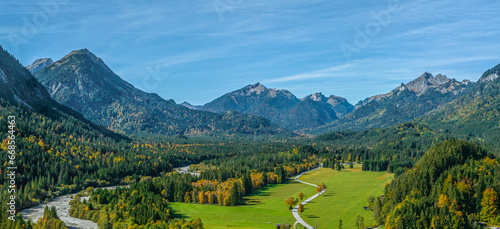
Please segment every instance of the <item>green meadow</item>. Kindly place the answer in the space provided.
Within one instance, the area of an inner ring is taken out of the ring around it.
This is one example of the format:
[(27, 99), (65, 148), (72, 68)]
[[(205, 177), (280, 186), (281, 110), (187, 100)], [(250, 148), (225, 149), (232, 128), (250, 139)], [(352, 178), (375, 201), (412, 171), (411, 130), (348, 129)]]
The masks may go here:
[[(359, 214), (364, 217), (365, 226), (370, 226), (371, 212), (363, 209), (367, 204), (367, 197), (381, 195), (385, 185), (393, 179), (393, 174), (388, 174), (384, 172), (362, 172), (359, 165), (353, 169), (346, 169), (340, 172), (325, 168), (303, 175), (300, 179), (307, 182), (317, 184), (324, 182), (327, 187), (327, 192), (306, 205), (302, 218), (309, 224), (317, 228), (337, 228), (340, 218), (343, 222), (344, 228), (354, 228), (356, 218)], [(228, 207), (180, 203), (171, 203), (177, 215), (186, 218), (201, 218), (206, 228), (236, 228), (240, 229), (249, 228), (275, 228), (275, 223), (287, 223), (292, 225), (295, 221), (291, 213), (285, 204), (285, 199), (291, 196), (296, 197), (302, 191), (308, 197), (316, 193), (315, 188), (307, 185), (290, 180), (289, 183), (268, 186), (245, 198), (247, 204), (234, 207)]]

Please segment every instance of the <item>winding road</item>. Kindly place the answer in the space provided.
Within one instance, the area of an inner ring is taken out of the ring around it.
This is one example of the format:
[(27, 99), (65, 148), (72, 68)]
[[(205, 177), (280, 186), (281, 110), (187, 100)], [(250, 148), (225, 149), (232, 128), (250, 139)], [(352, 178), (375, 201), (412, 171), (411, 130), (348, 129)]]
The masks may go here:
[[(298, 212), (298, 210), (300, 203), (298, 205), (293, 208), (292, 213), (298, 223), (302, 224), (305, 228), (312, 229), (314, 229), (314, 227), (313, 227), (308, 224), (303, 220)], [(303, 172), (298, 175), (294, 177), (294, 180), (301, 183), (312, 186), (316, 187), (319, 185), (313, 184), (299, 180), (299, 179), (303, 174), (311, 172), (317, 170), (321, 168), (321, 165), (320, 167), (304, 172)], [(322, 191), (309, 198), (301, 203), (303, 205), (305, 205), (314, 199), (326, 192), (326, 189)]]

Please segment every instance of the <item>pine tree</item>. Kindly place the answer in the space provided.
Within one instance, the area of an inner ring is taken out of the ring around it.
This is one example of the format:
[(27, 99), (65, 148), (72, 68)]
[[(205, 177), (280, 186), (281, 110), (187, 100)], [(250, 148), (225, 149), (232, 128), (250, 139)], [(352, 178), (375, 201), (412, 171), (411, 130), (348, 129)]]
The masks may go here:
[(383, 223), (383, 217), (381, 217), (381, 215), (382, 207), (383, 207), (379, 197), (377, 197), (376, 199), (375, 197), (373, 208), (373, 214), (374, 218), (378, 225), (382, 225)]
[(104, 208), (101, 208), (99, 215), (98, 225), (100, 229), (111, 229), (111, 225), (110, 225), (108, 212), (106, 207), (102, 207)]

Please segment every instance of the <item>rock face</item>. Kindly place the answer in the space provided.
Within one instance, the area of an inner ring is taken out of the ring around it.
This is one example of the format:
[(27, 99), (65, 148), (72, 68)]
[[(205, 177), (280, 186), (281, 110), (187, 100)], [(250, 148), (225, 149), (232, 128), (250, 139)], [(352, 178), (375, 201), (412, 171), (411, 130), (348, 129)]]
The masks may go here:
[(35, 76), (47, 89), (52, 98), (84, 115), (88, 119), (111, 129), (133, 134), (138, 133), (177, 135), (188, 135), (204, 133), (208, 134), (213, 133), (273, 134), (282, 133), (279, 128), (266, 119), (236, 113), (220, 114), (192, 110), (177, 104), (172, 100), (165, 100), (156, 94), (143, 92), (122, 79), (111, 70), (102, 60), (86, 49), (74, 51), (52, 64), (36, 72)]
[(26, 68), (33, 74), (47, 66), (53, 63), (53, 60), (50, 58), (43, 58), (35, 60), (32, 64), (27, 66)]
[(314, 133), (323, 133), (332, 131), (349, 129), (354, 130), (361, 130), (369, 128), (374, 128), (385, 127), (405, 122), (424, 115), (450, 102), (463, 96), (471, 91), (475, 84), (470, 81), (466, 80), (459, 82), (454, 79), (450, 79), (443, 75), (439, 74), (435, 76), (426, 72), (414, 80), (406, 84), (402, 84), (388, 93), (370, 97), (356, 104), (354, 111), (342, 118), (326, 125), (315, 129), (307, 129), (302, 131)]
[(266, 87), (260, 83), (247, 86), (241, 89), (228, 93), (213, 101), (204, 105), (199, 109), (218, 113), (230, 111), (235, 111), (253, 115), (261, 116), (269, 119), (282, 127), (292, 130), (315, 127), (326, 124), (343, 116), (353, 110), (353, 106), (348, 103), (346, 99), (335, 96), (326, 97), (320, 93), (316, 93), (308, 96), (302, 99), (298, 99), (291, 91), (276, 89)]

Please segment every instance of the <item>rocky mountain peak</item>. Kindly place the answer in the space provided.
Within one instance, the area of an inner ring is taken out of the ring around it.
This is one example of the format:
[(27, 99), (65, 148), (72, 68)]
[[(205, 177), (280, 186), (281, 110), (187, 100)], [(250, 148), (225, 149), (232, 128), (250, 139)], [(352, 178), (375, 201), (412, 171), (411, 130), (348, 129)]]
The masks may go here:
[(85, 67), (86, 66), (92, 66), (96, 64), (100, 67), (105, 71), (109, 73), (113, 72), (104, 62), (103, 60), (87, 49), (85, 47), (84, 49), (76, 50), (73, 51), (68, 54), (60, 60), (55, 63), (65, 63), (66, 61), (70, 61), (76, 59), (78, 63), (79, 62), (81, 66)]
[(73, 55), (82, 54), (86, 55), (95, 59), (101, 59), (99, 58), (95, 55), (95, 54), (91, 52), (86, 48), (83, 49), (75, 50), (69, 53), (68, 55)]
[(376, 95), (359, 102), (355, 107), (357, 109), (363, 106), (368, 104), (373, 101), (381, 101), (389, 98), (394, 95), (398, 95), (402, 92), (407, 90), (408, 91), (413, 92), (416, 96), (420, 97), (430, 89), (438, 91), (444, 94), (450, 92), (457, 94), (467, 89), (466, 85), (467, 86), (474, 84), (470, 81), (466, 80), (459, 82), (454, 79), (451, 79), (441, 74), (434, 76), (430, 72), (425, 72), (419, 77), (406, 84), (402, 83), (397, 87), (390, 92), (385, 94)]
[(428, 72), (424, 72), (421, 76), (416, 79), (419, 80), (427, 80), (434, 77), (433, 76), (432, 74)]
[(27, 69), (33, 74), (38, 71), (47, 66), (53, 63), (53, 60), (50, 58), (41, 58), (36, 60), (30, 65), (26, 66)]
[(257, 83), (253, 85), (249, 85), (243, 89), (243, 93), (246, 95), (249, 95), (254, 94), (259, 95), (263, 92), (268, 90), (264, 85), (258, 82), (259, 83)]
[(316, 93), (309, 95), (304, 98), (304, 100), (306, 99), (310, 99), (317, 102), (324, 101), (328, 100), (327, 99), (321, 92), (317, 92), (319, 93)]
[(99, 58), (87, 49), (83, 49), (73, 51), (59, 60), (35, 73), (34, 75), (47, 89), (52, 97), (56, 100), (66, 105), (83, 114), (82, 107), (88, 106), (81, 101), (90, 102), (97, 98), (101, 100), (112, 100), (125, 95), (135, 98), (142, 98), (142, 93), (140, 96), (133, 86), (122, 79), (117, 75)]
[(328, 97), (327, 102), (328, 103), (333, 106), (336, 106), (340, 104), (348, 104), (350, 108), (351, 106), (352, 108), (352, 105), (348, 103), (347, 99), (344, 98), (339, 96), (332, 95)]
[(417, 95), (421, 95), (422, 94), (430, 88), (437, 87), (441, 85), (445, 84), (451, 81), (452, 80), (443, 75), (439, 74), (434, 77), (431, 73), (426, 72), (416, 79), (406, 84), (405, 85), (406, 88), (411, 91), (417, 94)]

